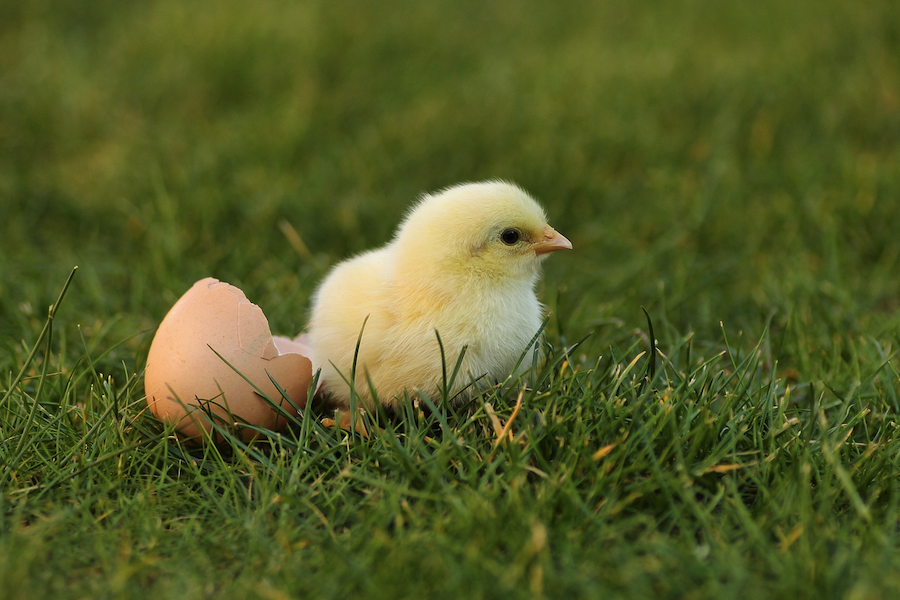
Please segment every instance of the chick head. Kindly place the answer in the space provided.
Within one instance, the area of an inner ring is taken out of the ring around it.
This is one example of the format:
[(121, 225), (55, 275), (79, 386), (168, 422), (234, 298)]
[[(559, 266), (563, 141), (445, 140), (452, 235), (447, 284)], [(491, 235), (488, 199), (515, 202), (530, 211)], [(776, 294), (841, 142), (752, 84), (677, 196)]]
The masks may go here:
[(398, 230), (395, 242), (402, 255), (415, 264), (417, 273), (426, 272), (430, 266), (444, 276), (476, 277), (494, 280), (532, 280), (537, 277), (541, 261), (551, 252), (573, 247), (568, 240), (548, 225), (546, 216), (541, 206), (519, 187), (501, 180), (458, 185), (424, 197), (412, 208)]

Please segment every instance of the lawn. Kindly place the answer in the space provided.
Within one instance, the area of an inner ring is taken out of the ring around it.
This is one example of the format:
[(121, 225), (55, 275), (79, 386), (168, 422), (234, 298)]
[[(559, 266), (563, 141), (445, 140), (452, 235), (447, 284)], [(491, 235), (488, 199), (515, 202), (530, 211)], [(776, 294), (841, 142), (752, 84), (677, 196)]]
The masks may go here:
[[(836, 598), (900, 598), (900, 13), (894, 0), (598, 2), (323, 2), (0, 0), (0, 596), (6, 600), (41, 598)], [(522, 381), (510, 380), (459, 408), (407, 409), (368, 438), (326, 426), (308, 410), (288, 431), (252, 445), (186, 447), (146, 411), (142, 373), (154, 330), (178, 296), (208, 275), (238, 285), (265, 310), (274, 332), (295, 335), (305, 327), (311, 294), (330, 264), (384, 242), (419, 193), (487, 177), (515, 181), (539, 199), (575, 249), (547, 260), (540, 292), (548, 311), (544, 360)]]

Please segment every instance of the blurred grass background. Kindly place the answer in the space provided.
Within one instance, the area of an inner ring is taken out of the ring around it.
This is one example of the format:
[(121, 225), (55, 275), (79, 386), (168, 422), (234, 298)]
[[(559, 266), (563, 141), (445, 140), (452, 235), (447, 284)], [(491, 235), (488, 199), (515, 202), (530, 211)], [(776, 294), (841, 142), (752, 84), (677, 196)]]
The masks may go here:
[[(549, 288), (565, 283), (564, 312), (578, 330), (601, 316), (640, 320), (636, 305), (668, 300), (665, 315), (680, 328), (758, 327), (772, 307), (785, 312), (798, 296), (839, 301), (841, 294), (876, 310), (897, 308), (900, 247), (896, 206), (900, 93), (895, 7), (890, 2), (766, 3), (750, 6), (690, 0), (675, 3), (577, 2), (552, 7), (539, 3), (289, 3), (67, 2), (2, 3), (0, 185), (3, 203), (2, 306), (47, 305), (72, 265), (80, 264), (78, 314), (139, 320), (150, 327), (193, 280), (210, 274), (247, 287), (282, 331), (299, 331), (309, 294), (324, 266), (347, 254), (385, 242), (406, 206), (420, 193), (461, 181), (500, 177), (518, 182), (546, 204), (553, 222), (576, 242), (577, 252), (552, 262)], [(305, 261), (282, 234), (283, 222), (294, 228), (318, 260)]]
[[(520, 183), (545, 205), (554, 226), (572, 239), (576, 250), (548, 261), (542, 295), (553, 312), (549, 338), (558, 344), (597, 332), (583, 348), (589, 358), (646, 323), (639, 307), (646, 306), (663, 341), (694, 334), (697, 345), (719, 347), (723, 330), (752, 344), (761, 338), (789, 379), (849, 388), (861, 381), (847, 356), (873, 370), (898, 342), (900, 319), (900, 13), (894, 0), (717, 2), (713, 0), (570, 2), (281, 2), (0, 0), (0, 335), (5, 373), (18, 371), (70, 269), (80, 267), (57, 322), (61, 373), (74, 369), (81, 335), (103, 372), (140, 372), (154, 328), (174, 301), (197, 279), (211, 275), (239, 286), (266, 311), (275, 333), (301, 332), (313, 287), (328, 266), (348, 254), (383, 244), (416, 195), (463, 181), (500, 177)], [(857, 350), (868, 343), (886, 351), (867, 355)]]

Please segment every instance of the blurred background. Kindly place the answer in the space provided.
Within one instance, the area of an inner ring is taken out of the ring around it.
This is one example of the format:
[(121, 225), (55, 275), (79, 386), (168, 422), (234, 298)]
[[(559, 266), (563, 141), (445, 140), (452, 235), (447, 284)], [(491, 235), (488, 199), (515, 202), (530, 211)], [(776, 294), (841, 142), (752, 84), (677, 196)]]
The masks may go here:
[(80, 267), (60, 313), (61, 328), (79, 325), (88, 342), (103, 347), (128, 339), (118, 359), (140, 363), (157, 323), (194, 280), (210, 275), (240, 286), (267, 313), (275, 333), (301, 332), (311, 294), (325, 269), (347, 255), (382, 244), (417, 195), (462, 181), (499, 177), (519, 183), (545, 205), (553, 225), (572, 240), (576, 249), (548, 260), (542, 294), (554, 316), (548, 328), (554, 340), (645, 326), (644, 305), (661, 331), (720, 338), (719, 326), (754, 337), (807, 320), (828, 319), (833, 331), (882, 332), (900, 307), (900, 156), (900, 13), (895, 0), (763, 0), (751, 3), (687, 0), (668, 2), (409, 1), (144, 1), (0, 0), (0, 339), (27, 347), (74, 264)]

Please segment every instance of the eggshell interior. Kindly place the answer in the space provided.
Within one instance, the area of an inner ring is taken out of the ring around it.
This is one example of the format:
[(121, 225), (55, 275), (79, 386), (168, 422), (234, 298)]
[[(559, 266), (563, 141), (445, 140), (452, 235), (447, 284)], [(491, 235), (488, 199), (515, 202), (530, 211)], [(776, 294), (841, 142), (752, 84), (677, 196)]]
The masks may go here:
[[(222, 424), (246, 423), (272, 430), (282, 429), (289, 421), (259, 394), (264, 394), (285, 412), (294, 415), (305, 406), (312, 372), (308, 348), (299, 340), (272, 336), (268, 322), (260, 308), (249, 301), (240, 289), (211, 277), (196, 282), (176, 303), (162, 321), (151, 344), (145, 371), (145, 390), (149, 408), (157, 418), (166, 423), (174, 423), (180, 435), (193, 438), (211, 429), (210, 414)], [(238, 427), (240, 434), (246, 441), (255, 437), (256, 431)], [(293, 401), (285, 399), (278, 387)]]

